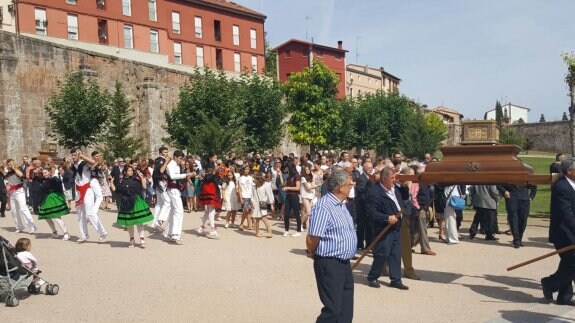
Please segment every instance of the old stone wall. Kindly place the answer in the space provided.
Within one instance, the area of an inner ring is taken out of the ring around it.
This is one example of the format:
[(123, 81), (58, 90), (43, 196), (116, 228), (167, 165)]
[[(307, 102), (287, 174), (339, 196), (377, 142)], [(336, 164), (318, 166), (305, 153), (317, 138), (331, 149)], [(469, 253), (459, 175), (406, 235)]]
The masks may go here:
[[(100, 54), (80, 49), (68, 47), (33, 38), (0, 31), (0, 159), (9, 158), (19, 159), (24, 153), (35, 157), (40, 149), (40, 145), (43, 140), (48, 140), (47, 115), (44, 108), (50, 95), (57, 90), (56, 84), (57, 80), (62, 80), (66, 73), (81, 71), (88, 77), (96, 77), (102, 87), (112, 91), (117, 80), (123, 83), (125, 93), (132, 103), (137, 115), (131, 132), (142, 137), (146, 146), (153, 152), (161, 145), (165, 132), (162, 127), (165, 121), (164, 112), (176, 105), (180, 88), (189, 77), (188, 73)], [(64, 154), (63, 148), (59, 154)]]
[(554, 122), (532, 123), (514, 125), (508, 126), (521, 135), (534, 141), (534, 145), (533, 150), (551, 152), (570, 152), (571, 150), (570, 146), (569, 121), (558, 121)]

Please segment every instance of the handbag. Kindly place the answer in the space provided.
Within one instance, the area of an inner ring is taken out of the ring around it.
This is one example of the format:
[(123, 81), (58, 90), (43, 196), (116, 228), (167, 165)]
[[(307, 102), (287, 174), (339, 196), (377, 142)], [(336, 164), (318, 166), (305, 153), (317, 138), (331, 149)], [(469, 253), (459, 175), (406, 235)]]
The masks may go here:
[[(459, 196), (450, 196), (450, 197), (447, 204), (455, 210), (462, 210), (465, 208), (466, 204), (466, 200)], [(450, 192), (449, 195), (451, 195), (454, 189), (455, 189), (455, 185)]]
[(259, 198), (259, 194), (257, 188), (256, 189), (256, 194), (258, 198), (259, 203), (259, 207), (261, 211), (263, 208), (263, 210), (267, 209), (267, 205), (268, 205), (266, 201), (262, 201), (260, 197)]

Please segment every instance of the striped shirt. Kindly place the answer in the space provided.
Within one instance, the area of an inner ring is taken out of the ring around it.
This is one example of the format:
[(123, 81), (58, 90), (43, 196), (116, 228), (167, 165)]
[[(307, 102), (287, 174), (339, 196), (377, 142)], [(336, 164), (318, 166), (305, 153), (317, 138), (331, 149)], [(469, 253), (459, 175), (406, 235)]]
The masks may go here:
[(357, 246), (357, 238), (352, 218), (345, 204), (340, 201), (333, 193), (328, 193), (320, 199), (311, 211), (308, 234), (312, 236), (318, 236), (320, 239), (315, 255), (322, 257), (333, 257), (344, 260), (350, 260), (355, 254)]

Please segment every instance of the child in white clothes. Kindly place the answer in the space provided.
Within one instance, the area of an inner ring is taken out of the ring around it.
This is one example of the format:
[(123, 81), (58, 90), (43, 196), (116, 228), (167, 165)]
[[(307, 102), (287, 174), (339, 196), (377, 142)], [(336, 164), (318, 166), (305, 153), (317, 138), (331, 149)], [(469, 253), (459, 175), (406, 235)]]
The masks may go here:
[(31, 249), (31, 240), (27, 238), (19, 238), (16, 243), (15, 248), (17, 252), (17, 256), (18, 258), (26, 268), (35, 273), (39, 272), (38, 265), (38, 261), (30, 251)]

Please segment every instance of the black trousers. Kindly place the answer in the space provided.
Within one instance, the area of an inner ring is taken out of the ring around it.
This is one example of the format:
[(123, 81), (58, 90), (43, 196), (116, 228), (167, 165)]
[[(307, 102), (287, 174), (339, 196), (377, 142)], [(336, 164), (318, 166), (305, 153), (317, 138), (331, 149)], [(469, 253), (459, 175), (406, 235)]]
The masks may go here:
[(7, 197), (6, 193), (0, 192), (0, 216), (3, 217), (5, 216), (6, 205), (7, 201)]
[(350, 199), (348, 198), (346, 205), (347, 208), (352, 217), (354, 224), (357, 224), (357, 219), (356, 204), (356, 200), (354, 199)]
[[(541, 282), (544, 288), (553, 291), (553, 292), (558, 291), (557, 302), (559, 304), (564, 304), (570, 301), (573, 297), (573, 290), (572, 283), (575, 278), (575, 251), (571, 249), (571, 251), (563, 253), (559, 255), (561, 259), (557, 271), (553, 274), (542, 279)], [(556, 249), (561, 249), (556, 244)]]
[(357, 229), (356, 231), (358, 244), (357, 247), (362, 249), (367, 247), (373, 240), (374, 236), (373, 227), (368, 218), (367, 214), (367, 210), (366, 201), (360, 200), (356, 200), (355, 207), (357, 215)]
[(317, 257), (314, 260), (314, 270), (318, 292), (321, 301), (324, 306), (321, 311), (321, 313), (317, 318), (316, 322), (323, 322), (327, 323), (336, 322), (352, 322), (353, 318), (354, 286), (353, 277), (350, 262), (332, 258), (325, 258)]
[(463, 219), (463, 210), (455, 210), (456, 218), (456, 224), (457, 230), (459, 230), (461, 226)]
[(505, 200), (509, 225), (513, 236), (513, 243), (517, 245), (521, 243), (526, 227), (529, 214), (530, 204), (530, 200), (519, 200), (515, 198), (511, 198)]
[(284, 212), (284, 222), (285, 232), (289, 231), (290, 217), (293, 211), (293, 215), (296, 220), (297, 226), (297, 232), (301, 232), (301, 219), (299, 199), (299, 194), (286, 194), (285, 207)]
[(381, 275), (385, 263), (389, 264), (390, 282), (392, 284), (401, 284), (401, 257), (400, 236), (400, 232), (392, 228), (393, 231), (386, 233), (382, 239), (375, 245), (373, 252), (373, 262), (367, 277), (368, 280), (377, 280)]
[(497, 214), (497, 210), (493, 209), (489, 209), (477, 207), (475, 207), (476, 212), (472, 223), (469, 230), (470, 233), (477, 233), (478, 225), (481, 224), (481, 228), (484, 229), (486, 236), (493, 235), (496, 231)]
[(33, 209), (34, 214), (38, 215), (39, 213), (39, 208), (41, 201), (41, 193), (40, 191), (30, 190), (30, 199), (31, 205)]

